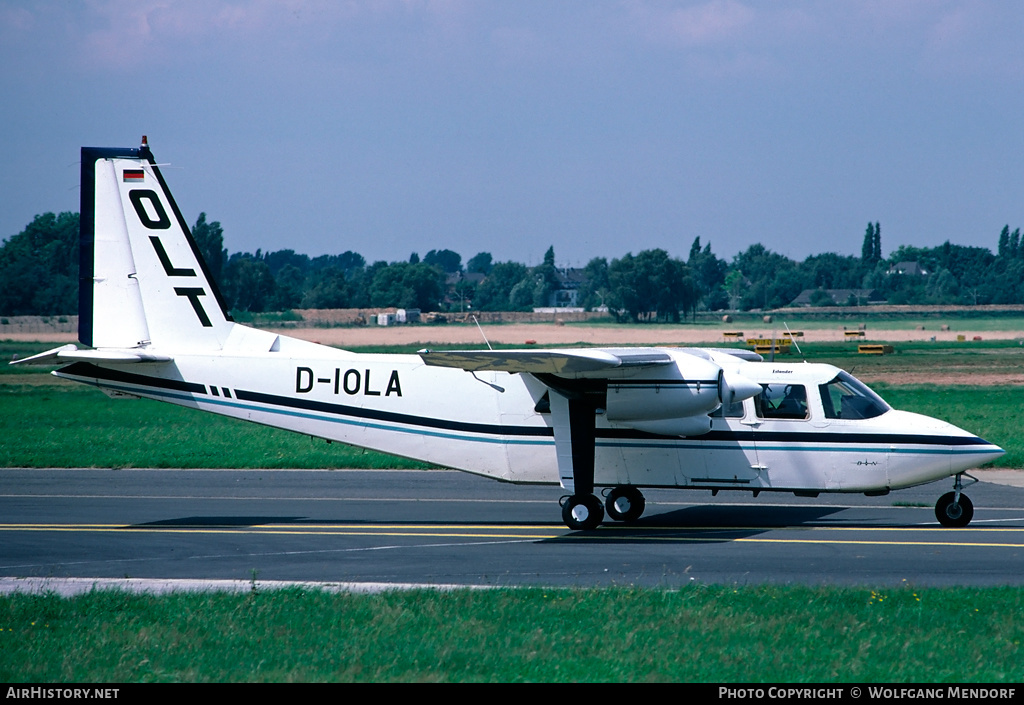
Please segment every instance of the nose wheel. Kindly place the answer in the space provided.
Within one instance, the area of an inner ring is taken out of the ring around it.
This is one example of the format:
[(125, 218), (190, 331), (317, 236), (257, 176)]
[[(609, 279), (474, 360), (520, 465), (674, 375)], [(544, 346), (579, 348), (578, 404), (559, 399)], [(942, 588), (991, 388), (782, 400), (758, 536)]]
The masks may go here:
[(935, 506), (935, 513), (938, 520), (941, 525), (948, 528), (961, 528), (967, 526), (973, 517), (974, 510), (973, 504), (967, 495), (961, 493), (957, 501), (956, 492), (948, 492), (940, 497)]
[(973, 518), (974, 510), (972, 501), (962, 491), (961, 475), (957, 474), (955, 482), (955, 489), (941, 496), (935, 506), (935, 515), (941, 525), (948, 528), (959, 528), (966, 527)]

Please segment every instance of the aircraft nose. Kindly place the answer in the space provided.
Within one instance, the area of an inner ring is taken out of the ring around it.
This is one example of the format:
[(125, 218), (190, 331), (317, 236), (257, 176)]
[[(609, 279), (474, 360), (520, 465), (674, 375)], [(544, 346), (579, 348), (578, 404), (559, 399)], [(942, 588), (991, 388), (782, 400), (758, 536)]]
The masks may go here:
[(990, 462), (1004, 455), (1006, 451), (1002, 448), (979, 437), (966, 436), (959, 445), (952, 446), (953, 455), (952, 462), (953, 466), (952, 470), (968, 470)]
[(997, 458), (1005, 454), (1006, 452), (1003, 448), (995, 444), (979, 438), (979, 441), (987, 447), (987, 452), (991, 454), (991, 459)]

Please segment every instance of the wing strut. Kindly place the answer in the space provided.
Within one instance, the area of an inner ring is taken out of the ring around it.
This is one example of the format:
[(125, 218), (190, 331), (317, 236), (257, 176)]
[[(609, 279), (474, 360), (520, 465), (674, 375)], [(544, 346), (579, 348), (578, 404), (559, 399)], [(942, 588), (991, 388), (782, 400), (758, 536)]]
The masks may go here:
[(554, 428), (557, 462), (562, 487), (572, 494), (562, 501), (563, 519), (572, 529), (592, 529), (597, 527), (605, 517), (602, 503), (594, 494), (596, 427), (596, 417), (597, 407), (593, 401), (583, 396), (567, 397), (551, 389), (550, 396)]

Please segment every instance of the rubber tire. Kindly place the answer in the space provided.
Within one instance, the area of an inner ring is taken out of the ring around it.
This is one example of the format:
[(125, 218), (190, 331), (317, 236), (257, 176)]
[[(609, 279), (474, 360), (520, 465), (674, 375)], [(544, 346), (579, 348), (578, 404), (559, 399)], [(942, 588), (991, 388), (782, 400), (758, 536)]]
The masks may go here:
[(948, 528), (962, 528), (967, 526), (973, 518), (974, 509), (971, 501), (965, 494), (961, 493), (958, 505), (954, 505), (955, 493), (951, 491), (941, 496), (935, 506), (935, 515), (941, 525)]
[[(635, 486), (616, 486), (607, 496), (605, 500), (605, 509), (609, 518), (615, 521), (632, 522), (640, 518), (645, 509), (645, 500), (643, 495)], [(616, 506), (616, 502), (620, 499), (625, 499), (629, 507), (624, 511), (620, 511)]]
[[(604, 519), (604, 509), (600, 500), (592, 494), (581, 496), (574, 495), (567, 498), (562, 506), (562, 518), (568, 528), (575, 531), (596, 529)], [(581, 508), (582, 517), (574, 516), (573, 510)]]

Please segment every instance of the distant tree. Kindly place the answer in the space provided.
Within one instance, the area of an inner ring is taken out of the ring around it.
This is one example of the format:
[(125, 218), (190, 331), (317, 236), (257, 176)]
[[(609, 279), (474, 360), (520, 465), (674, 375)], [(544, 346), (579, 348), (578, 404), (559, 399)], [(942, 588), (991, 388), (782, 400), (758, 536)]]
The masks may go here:
[(551, 306), (554, 293), (558, 290), (561, 285), (557, 269), (553, 264), (549, 264), (547, 255), (543, 264), (539, 265), (532, 270), (532, 274), (534, 282), (532, 300), (532, 307), (544, 307)]
[(423, 263), (438, 267), (442, 272), (449, 273), (454, 273), (462, 270), (461, 259), (461, 255), (445, 248), (444, 250), (431, 250), (423, 257)]
[(609, 268), (607, 260), (602, 257), (595, 257), (590, 260), (584, 269), (584, 278), (578, 294), (578, 300), (580, 305), (587, 309), (594, 309), (606, 304), (609, 293)]
[(335, 267), (330, 267), (319, 271), (311, 277), (313, 283), (306, 289), (301, 303), (304, 308), (348, 308), (349, 296), (345, 275), (341, 270)]
[(274, 303), (275, 281), (269, 267), (262, 258), (262, 254), (258, 249), (256, 255), (234, 253), (227, 262), (224, 275), (225, 285), (223, 293), (230, 309), (252, 312), (262, 312), (270, 309)]
[(412, 264), (417, 264), (420, 262), (420, 258), (417, 252), (412, 252), (409, 259), (409, 263)]
[(527, 274), (526, 278), (522, 279), (513, 286), (508, 297), (509, 301), (507, 310), (518, 311), (530, 311), (534, 305), (534, 295), (535, 283), (531, 274)]
[(444, 294), (444, 274), (436, 267), (424, 262), (415, 264), (400, 262), (375, 269), (370, 287), (370, 305), (382, 307), (417, 308), (425, 311), (436, 311), (440, 301)]
[(690, 269), (685, 263), (670, 257), (663, 249), (641, 251), (635, 257), (630, 253), (622, 258), (613, 260), (609, 266), (610, 308), (634, 321), (649, 320), (652, 313), (658, 318), (675, 322), (680, 321), (680, 312), (692, 311), (695, 307), (697, 298), (697, 288)]
[(746, 310), (784, 306), (794, 299), (803, 288), (807, 288), (795, 262), (782, 255), (772, 252), (759, 243), (751, 246), (734, 258), (732, 268), (742, 272), (746, 283), (739, 302), (739, 308)]
[(72, 314), (78, 311), (79, 214), (66, 212), (59, 215), (51, 213), (37, 215), (23, 231), (5, 241), (0, 249), (0, 315), (42, 315)]
[(488, 274), (493, 266), (493, 262), (492, 255), (488, 252), (480, 252), (472, 257), (466, 264), (466, 271), (470, 273), (477, 273)]
[(407, 294), (402, 303), (404, 308), (418, 308), (424, 311), (435, 311), (445, 294), (445, 277), (437, 268), (422, 262), (418, 264), (410, 265), (403, 279)]
[(925, 286), (925, 293), (929, 303), (938, 304), (947, 304), (956, 303), (960, 292), (960, 288), (959, 283), (954, 275), (947, 269), (942, 268), (929, 277)]
[(311, 267), (311, 259), (306, 255), (297, 253), (291, 249), (285, 249), (262, 254), (262, 259), (268, 266), (272, 274), (276, 277), (282, 269), (289, 266), (296, 269), (304, 275)]
[(801, 289), (808, 288), (834, 289), (843, 288), (857, 288), (863, 279), (867, 264), (853, 256), (839, 255), (834, 252), (808, 256), (800, 265), (799, 269), (804, 281)]
[(881, 251), (880, 224), (877, 222), (873, 224), (869, 222), (867, 227), (862, 246), (862, 254), (861, 259), (864, 265), (871, 267), (876, 263), (882, 259)]
[(543, 264), (553, 267), (555, 266), (555, 255), (553, 246), (550, 246), (544, 255)]
[(274, 293), (268, 304), (269, 310), (283, 311), (298, 307), (302, 303), (306, 277), (304, 272), (293, 264), (287, 264), (276, 273), (275, 279)]
[(337, 256), (336, 266), (347, 275), (357, 269), (362, 269), (366, 267), (366, 260), (359, 254), (349, 250)]
[(700, 250), (700, 241), (698, 237), (693, 243), (687, 263), (693, 273), (697, 288), (698, 296), (706, 309), (711, 310), (719, 310), (728, 307), (728, 297), (724, 287), (728, 264), (714, 255), (711, 251), (710, 243)]
[(691, 246), (688, 259), (688, 263), (692, 266), (693, 261), (698, 257), (701, 252), (700, 236), (697, 236)]
[(492, 266), (490, 271), (477, 288), (474, 303), (477, 310), (496, 311), (507, 311), (520, 310), (517, 306), (513, 304), (512, 291), (521, 282), (526, 282), (528, 291), (531, 291), (529, 300), (523, 307), (527, 307), (532, 304), (532, 293), (528, 270), (523, 264), (509, 261), (496, 263)]
[(451, 310), (456, 310), (463, 312), (473, 307), (476, 291), (476, 284), (464, 277), (457, 280), (452, 290), (454, 295), (452, 301)]
[(729, 309), (738, 309), (744, 289), (748, 283), (741, 270), (734, 268), (729, 271), (725, 278), (724, 287), (729, 297)]
[(229, 256), (223, 245), (223, 230), (219, 221), (207, 222), (206, 212), (201, 212), (191, 230), (192, 237), (204, 259), (211, 275), (219, 288), (223, 289), (223, 278), (224, 268)]
[(1010, 233), (1008, 225), (1005, 225), (1000, 234), (998, 244), (998, 250), (997, 252), (999, 257), (1005, 257), (1009, 255), (1009, 243)]

